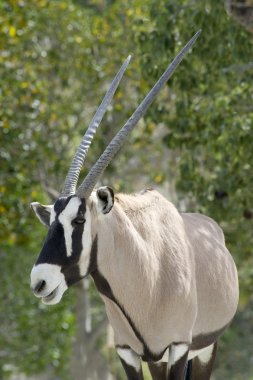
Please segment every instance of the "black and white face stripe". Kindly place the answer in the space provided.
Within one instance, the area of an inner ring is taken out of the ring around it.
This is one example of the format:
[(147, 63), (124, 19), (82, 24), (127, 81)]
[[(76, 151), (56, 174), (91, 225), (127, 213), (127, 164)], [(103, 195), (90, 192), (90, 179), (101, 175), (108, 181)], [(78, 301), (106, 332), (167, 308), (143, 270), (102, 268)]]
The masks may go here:
[(50, 225), (47, 237), (41, 252), (35, 265), (42, 263), (56, 264), (63, 268), (68, 265), (79, 257), (82, 251), (83, 245), (82, 240), (85, 227), (85, 221), (86, 208), (85, 199), (81, 199), (75, 196), (70, 196), (72, 197), (58, 199), (51, 211), (50, 220)]
[[(58, 302), (67, 288), (87, 275), (93, 268), (91, 257), (93, 250), (91, 226), (91, 215), (90, 208), (86, 206), (86, 200), (75, 195), (66, 197), (62, 197), (57, 200), (53, 206), (42, 205), (37, 202), (33, 202), (31, 206), (41, 222), (49, 228), (47, 236), (40, 254), (31, 273), (31, 287), (35, 295), (42, 298), (43, 303), (52, 304)], [(107, 187), (102, 187), (93, 193), (92, 203), (98, 214), (105, 215), (109, 213), (114, 203), (114, 195), (113, 190)]]
[[(87, 274), (89, 263), (89, 257), (91, 249), (91, 227), (90, 212), (86, 207), (86, 201), (76, 196), (71, 196), (67, 198), (59, 198), (51, 209), (50, 218), (50, 224), (47, 237), (41, 252), (31, 273), (31, 286), (37, 296), (42, 297), (43, 302), (52, 304), (55, 301), (59, 302), (60, 289), (65, 291), (69, 286), (77, 282)], [(58, 297), (51, 299), (48, 295), (55, 291), (56, 287)]]

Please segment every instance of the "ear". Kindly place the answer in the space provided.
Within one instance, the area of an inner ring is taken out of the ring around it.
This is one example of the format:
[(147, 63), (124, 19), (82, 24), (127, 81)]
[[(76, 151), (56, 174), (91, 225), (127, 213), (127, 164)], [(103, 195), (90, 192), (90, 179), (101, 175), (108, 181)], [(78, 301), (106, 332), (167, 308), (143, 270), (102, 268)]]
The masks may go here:
[(37, 202), (32, 202), (30, 205), (33, 210), (40, 221), (43, 224), (48, 227), (50, 226), (50, 218), (51, 210), (53, 206), (51, 205), (43, 205)]
[(105, 186), (106, 187), (100, 187), (96, 192), (97, 197), (98, 201), (99, 211), (100, 211), (104, 214), (105, 214), (109, 213), (113, 206), (114, 202), (114, 194), (113, 190), (109, 187)]

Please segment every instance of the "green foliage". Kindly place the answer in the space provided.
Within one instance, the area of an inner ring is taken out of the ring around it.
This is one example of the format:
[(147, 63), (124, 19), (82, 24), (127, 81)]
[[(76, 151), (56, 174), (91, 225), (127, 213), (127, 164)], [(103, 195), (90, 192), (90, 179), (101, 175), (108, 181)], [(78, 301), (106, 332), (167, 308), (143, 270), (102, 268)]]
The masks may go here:
[[(245, 30), (227, 15), (223, 3), (211, 0), (203, 2), (192, 1), (190, 7), (188, 1), (151, 1), (149, 17), (152, 30), (142, 32), (138, 37), (142, 51), (142, 75), (151, 85), (168, 64), (169, 56), (174, 56), (180, 48), (197, 30), (202, 29), (202, 33), (192, 51), (184, 60), (169, 83), (167, 95), (159, 98), (159, 105), (153, 106), (148, 115), (154, 121), (159, 122), (163, 121), (167, 127), (167, 132), (163, 139), (165, 144), (173, 152), (167, 175), (176, 179), (176, 187), (180, 205), (183, 201), (184, 209), (206, 213), (220, 223), (225, 232), (227, 243), (237, 263), (239, 270), (241, 298), (241, 319), (246, 311), (250, 312), (253, 284), (252, 230), (253, 226), (253, 170), (252, 132), (253, 126), (252, 89), (253, 74), (250, 59), (252, 48), (252, 35)], [(229, 345), (244, 346), (244, 354), (240, 355), (245, 369), (236, 364), (236, 354), (232, 365), (225, 367), (220, 361), (221, 370), (217, 377), (223, 379), (232, 368), (233, 378), (249, 378), (252, 374), (250, 370), (248, 347), (239, 329), (234, 328), (227, 336), (227, 345), (223, 345), (223, 352), (227, 353)], [(239, 351), (235, 348), (234, 353)]]
[[(1, 223), (0, 236), (1, 248), (0, 253), (2, 266), (4, 270), (1, 298), (1, 327), (0, 346), (4, 348), (0, 356), (0, 367), (4, 377), (15, 370), (30, 373), (48, 369), (63, 374), (68, 366), (75, 326), (74, 316), (72, 310), (74, 302), (71, 298), (71, 290), (60, 305), (52, 308), (44, 307), (32, 296), (29, 285), (30, 270), (41, 247), (46, 231), (39, 224), (29, 209), (29, 203), (34, 200), (46, 203), (45, 190), (50, 187), (60, 190), (66, 172), (75, 149), (98, 103), (105, 91), (105, 82), (114, 75), (122, 61), (121, 49), (116, 46), (125, 32), (117, 16), (121, 14), (121, 7), (117, 3), (114, 19), (109, 10), (106, 17), (96, 4), (85, 7), (72, 1), (23, 1), (7, 0), (0, 3), (0, 100), (1, 162), (0, 185), (0, 207)], [(108, 132), (105, 127), (105, 132), (98, 134), (95, 148), (88, 158), (87, 168), (98, 152)], [(119, 88), (114, 103), (116, 112), (122, 112), (122, 92)], [(99, 320), (101, 304), (92, 294), (94, 302), (93, 315), (95, 320)], [(112, 110), (106, 116), (105, 123), (110, 124)], [(126, 46), (127, 53), (123, 52), (123, 58), (130, 53)], [(115, 22), (115, 28), (111, 28), (110, 22)]]
[[(169, 103), (167, 97), (160, 100), (159, 104), (150, 111), (153, 120), (164, 121), (167, 127), (167, 133), (163, 141), (172, 150), (178, 150), (177, 165), (173, 165), (177, 188), (181, 198), (187, 199), (190, 206), (194, 210), (206, 213), (217, 220), (225, 230), (228, 243), (234, 253), (240, 268), (252, 266), (252, 213), (253, 195), (251, 190), (253, 185), (253, 155), (251, 139), (253, 122), (252, 95), (252, 69), (249, 64), (250, 54), (252, 50), (252, 35), (234, 21), (226, 14), (223, 3), (214, 1), (199, 2), (193, 1), (190, 7), (187, 1), (172, 2), (151, 1), (150, 17), (154, 30), (142, 33), (139, 37), (143, 51), (142, 58), (143, 76), (151, 84), (168, 63), (168, 55), (174, 55), (196, 30), (202, 29), (202, 33), (193, 50), (179, 67), (169, 84)], [(251, 289), (243, 285), (244, 280), (249, 284), (249, 277), (241, 276), (242, 291), (252, 293), (253, 278), (252, 272), (247, 274), (251, 279)]]
[[(34, 259), (30, 252), (38, 249), (38, 243), (30, 244), (28, 242), (22, 246), (16, 245), (12, 248), (1, 249), (1, 264), (3, 268), (0, 299), (0, 313), (1, 317), (0, 338), (1, 351), (0, 362), (4, 376), (20, 370), (23, 372), (30, 374), (43, 371), (48, 367), (48, 369), (55, 370), (63, 375), (67, 371), (69, 363), (67, 359), (71, 354), (71, 337), (74, 333), (74, 317), (70, 307), (71, 303), (71, 296), (72, 292), (66, 297), (62, 303), (50, 309), (45, 306), (32, 296), (29, 287), (29, 277), (31, 268), (31, 264)], [(33, 238), (41, 240), (41, 233), (34, 232)]]
[[(47, 231), (39, 225), (29, 210), (29, 203), (33, 200), (46, 201), (41, 185), (59, 188), (74, 148), (75, 137), (81, 132), (78, 127), (89, 112), (83, 113), (83, 105), (92, 79), (96, 81), (101, 69), (98, 63), (94, 68), (94, 57), (90, 54), (94, 40), (89, 23), (90, 10), (82, 11), (71, 2), (29, 1), (3, 1), (0, 5), (0, 33), (1, 39), (0, 72), (1, 90), (0, 95), (1, 107), (0, 112), (1, 144), (0, 204), (1, 222), (0, 238), (1, 244), (0, 254), (3, 271), (3, 284), (1, 294), (1, 324), (0, 345), (3, 349), (0, 356), (0, 366), (5, 376), (14, 370), (32, 373), (50, 368), (64, 374), (68, 367), (74, 329), (74, 317), (72, 311), (71, 292), (66, 296), (63, 303), (52, 308), (43, 307), (31, 294), (29, 283), (30, 271)], [(95, 96), (96, 86), (88, 93), (91, 99)], [(74, 146), (69, 146), (69, 137), (72, 133)], [(87, 83), (87, 74), (92, 71), (91, 79)]]

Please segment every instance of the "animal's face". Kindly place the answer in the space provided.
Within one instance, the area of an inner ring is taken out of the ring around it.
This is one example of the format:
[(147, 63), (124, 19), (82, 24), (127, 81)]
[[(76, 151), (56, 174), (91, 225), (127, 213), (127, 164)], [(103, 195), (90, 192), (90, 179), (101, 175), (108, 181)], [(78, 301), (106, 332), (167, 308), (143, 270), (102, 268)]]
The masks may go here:
[(67, 288), (89, 274), (89, 269), (91, 260), (92, 242), (92, 219), (94, 212), (91, 212), (91, 203), (95, 208), (95, 214), (105, 214), (109, 212), (113, 206), (114, 198), (113, 192), (110, 188), (104, 187), (99, 189), (92, 195), (94, 202), (87, 202), (84, 198), (80, 198), (75, 195), (60, 198), (51, 206), (45, 206), (36, 202), (31, 205), (40, 221), (49, 228), (45, 242), (31, 273), (31, 288), (36, 296), (42, 298), (42, 302), (46, 304), (57, 304), (61, 299), (63, 294)]

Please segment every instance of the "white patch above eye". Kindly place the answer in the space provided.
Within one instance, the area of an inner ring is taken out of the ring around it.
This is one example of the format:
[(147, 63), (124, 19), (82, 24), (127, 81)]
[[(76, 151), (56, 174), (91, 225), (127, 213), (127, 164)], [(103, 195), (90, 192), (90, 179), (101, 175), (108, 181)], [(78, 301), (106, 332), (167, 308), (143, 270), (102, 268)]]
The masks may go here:
[(77, 216), (79, 207), (81, 204), (81, 200), (77, 197), (73, 197), (69, 202), (63, 211), (59, 214), (59, 218), (58, 219), (61, 224), (62, 224), (64, 231), (65, 242), (67, 255), (69, 258), (72, 254), (72, 237), (73, 227), (71, 221)]

